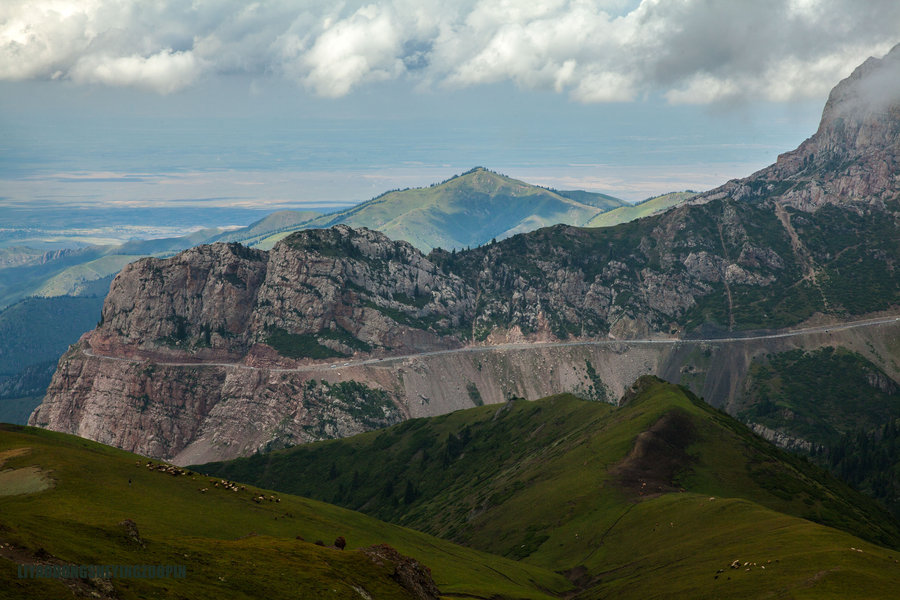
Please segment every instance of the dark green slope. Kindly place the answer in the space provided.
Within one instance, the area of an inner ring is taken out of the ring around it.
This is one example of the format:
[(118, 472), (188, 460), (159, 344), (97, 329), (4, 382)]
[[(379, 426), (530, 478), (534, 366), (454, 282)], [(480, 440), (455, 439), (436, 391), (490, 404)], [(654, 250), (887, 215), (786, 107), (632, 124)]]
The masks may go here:
[(78, 297), (64, 296), (52, 298), (28, 298), (0, 311), (0, 422), (25, 422), (33, 409), (39, 404), (49, 384), (58, 358), (85, 332), (93, 328), (99, 319), (104, 297)]
[(900, 418), (900, 386), (881, 369), (860, 355), (843, 348), (826, 347), (812, 351), (795, 350), (771, 355), (754, 360), (751, 365), (745, 396), (741, 401), (738, 416), (742, 421), (760, 423), (771, 428), (779, 428), (792, 435), (822, 446), (832, 445), (842, 436), (859, 430), (871, 431)]
[[(434, 580), (444, 595), (480, 598), (558, 598), (572, 587), (564, 578), (545, 569), (489, 555), (317, 501), (280, 494), (276, 503), (272, 492), (250, 487), (233, 491), (198, 475), (174, 475), (146, 467), (144, 458), (72, 436), (31, 428), (0, 425), (0, 598), (72, 598), (61, 581), (17, 579), (17, 564), (185, 565), (186, 579), (112, 579), (106, 582), (69, 581), (87, 597), (126, 598), (414, 598), (393, 577), (398, 560), (387, 558), (377, 562), (357, 549), (385, 543), (431, 568)], [(329, 545), (341, 535), (346, 541), (345, 551), (315, 545), (318, 539)], [(122, 523), (128, 518), (136, 524), (141, 543), (130, 537)], [(266, 499), (258, 503), (252, 499), (263, 493)]]
[(646, 199), (633, 205), (629, 205), (613, 208), (593, 218), (586, 226), (591, 227), (608, 227), (623, 223), (662, 212), (683, 203), (697, 195), (695, 192), (674, 192)]
[[(383, 431), (198, 468), (205, 471), (323, 498), (484, 550), (568, 574), (586, 597), (755, 597), (783, 590), (787, 597), (801, 596), (807, 585), (822, 597), (841, 597), (833, 592), (849, 582), (866, 586), (877, 597), (885, 597), (890, 588), (878, 571), (900, 574), (893, 563), (893, 553), (862, 542), (855, 535), (886, 546), (900, 545), (899, 527), (882, 508), (805, 461), (781, 451), (677, 387), (645, 378), (637, 395), (620, 409), (565, 396), (476, 408), (430, 419), (416, 419)], [(752, 571), (726, 569), (734, 559), (773, 566)], [(865, 544), (865, 559), (847, 548)], [(715, 579), (718, 568), (729, 572)]]
[(61, 354), (85, 332), (93, 328), (99, 319), (104, 298), (90, 297), (67, 297), (50, 298), (28, 298), (0, 312), (0, 375), (9, 375), (35, 364), (58, 359)]
[(735, 406), (739, 418), (746, 423), (757, 423), (793, 438), (793, 446), (864, 492), (880, 500), (896, 515), (900, 514), (900, 386), (880, 368), (860, 355), (843, 348), (826, 347), (813, 351), (796, 350), (758, 358), (751, 364), (745, 391)]

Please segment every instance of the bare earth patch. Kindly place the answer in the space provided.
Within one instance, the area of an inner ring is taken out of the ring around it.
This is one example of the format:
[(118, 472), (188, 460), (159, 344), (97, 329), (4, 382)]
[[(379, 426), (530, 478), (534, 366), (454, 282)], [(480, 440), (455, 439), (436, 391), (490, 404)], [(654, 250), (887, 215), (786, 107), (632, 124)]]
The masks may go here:
[(686, 450), (696, 437), (694, 425), (686, 414), (678, 410), (672, 410), (664, 415), (647, 430), (638, 435), (630, 452), (623, 460), (611, 469), (611, 473), (616, 477), (623, 488), (640, 496), (654, 496), (678, 489), (673, 480), (680, 473), (691, 466), (692, 460)]
[[(5, 496), (35, 493), (48, 489), (53, 486), (53, 482), (48, 473), (36, 466), (0, 471), (0, 496)], [(5, 464), (7, 460), (28, 454), (32, 448), (24, 447), (0, 452), (0, 469)]]
[(39, 492), (50, 488), (54, 483), (47, 473), (38, 467), (32, 466), (18, 469), (12, 469), (0, 472), (0, 496), (26, 494)]

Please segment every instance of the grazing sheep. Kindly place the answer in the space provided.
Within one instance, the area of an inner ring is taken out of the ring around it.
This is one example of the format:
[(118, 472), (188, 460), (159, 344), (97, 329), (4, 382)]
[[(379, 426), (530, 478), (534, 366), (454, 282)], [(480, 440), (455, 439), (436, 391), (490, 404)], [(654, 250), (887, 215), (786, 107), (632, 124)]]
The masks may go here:
[(334, 542), (334, 547), (340, 550), (344, 550), (346, 546), (346, 541), (344, 537), (342, 536), (337, 537)]

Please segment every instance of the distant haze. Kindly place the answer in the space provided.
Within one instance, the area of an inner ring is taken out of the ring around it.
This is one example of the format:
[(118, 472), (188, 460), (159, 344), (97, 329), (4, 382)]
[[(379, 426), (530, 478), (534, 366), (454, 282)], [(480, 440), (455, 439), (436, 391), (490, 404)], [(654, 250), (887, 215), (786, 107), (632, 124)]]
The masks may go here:
[(779, 0), (765, 2), (550, 0), (524, 3), (510, 0), (331, 2), (284, 0), (252, 4), (236, 1), (7, 0), (0, 5), (0, 207), (228, 207), (245, 210), (305, 208), (328, 211), (368, 199), (389, 189), (428, 185), (479, 165), (540, 185), (603, 192), (634, 201), (673, 190), (706, 189), (763, 167), (813, 133), (829, 89), (869, 55), (881, 56), (900, 39), (900, 4), (895, 1)]

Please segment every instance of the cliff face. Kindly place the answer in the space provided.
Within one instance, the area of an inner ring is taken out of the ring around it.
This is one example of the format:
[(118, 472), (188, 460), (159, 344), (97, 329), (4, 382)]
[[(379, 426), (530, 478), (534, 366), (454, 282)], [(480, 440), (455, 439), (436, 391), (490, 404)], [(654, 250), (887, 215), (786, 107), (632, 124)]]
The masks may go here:
[(221, 360), (282, 361), (349, 356), (356, 352), (408, 352), (459, 345), (444, 335), (458, 329), (472, 306), (473, 292), (457, 277), (444, 274), (409, 244), (391, 241), (380, 233), (339, 226), (332, 229), (304, 231), (287, 238), (270, 252), (249, 249), (238, 244), (217, 244), (195, 247), (167, 260), (147, 258), (131, 264), (113, 281), (98, 328), (91, 335), (91, 346), (95, 352), (120, 356), (196, 360)]
[[(620, 339), (784, 327), (812, 319), (835, 321), (900, 305), (900, 221), (900, 113), (896, 81), (900, 80), (900, 49), (881, 60), (869, 60), (831, 93), (818, 133), (771, 167), (720, 187), (666, 213), (611, 228), (589, 229), (554, 226), (460, 253), (435, 251), (425, 257), (406, 242), (393, 242), (377, 232), (340, 227), (294, 233), (267, 253), (229, 244), (196, 247), (168, 260), (144, 259), (128, 267), (113, 282), (100, 325), (63, 357), (43, 404), (31, 415), (31, 424), (76, 433), (146, 454), (190, 462), (235, 456), (268, 447), (349, 434), (427, 412), (435, 414), (483, 402), (502, 402), (510, 394), (527, 395), (574, 391), (590, 397), (612, 399), (642, 372), (682, 373), (657, 351), (618, 358), (569, 359), (562, 353), (548, 353), (540, 363), (494, 361), (490, 369), (474, 359), (429, 358), (429, 369), (388, 357), (476, 345), (581, 339)], [(740, 361), (725, 367), (707, 398), (719, 406), (731, 406), (741, 381)]]
[(870, 58), (833, 89), (828, 98), (817, 132), (795, 150), (779, 156), (776, 163), (746, 179), (726, 184), (721, 190), (735, 197), (756, 197), (761, 192), (778, 197), (781, 203), (806, 211), (814, 211), (827, 204), (844, 206), (855, 204), (858, 210), (876, 207), (882, 208), (884, 203), (896, 200), (900, 186), (898, 179), (898, 158), (900, 154), (900, 44), (881, 59)]
[(187, 347), (194, 348), (202, 358), (227, 358), (245, 354), (249, 346), (249, 326), (259, 289), (266, 277), (267, 253), (234, 244), (195, 247), (167, 260), (145, 258), (130, 264), (114, 279), (104, 305), (100, 323), (92, 336), (92, 345), (99, 352), (127, 356), (158, 355), (181, 356)]

